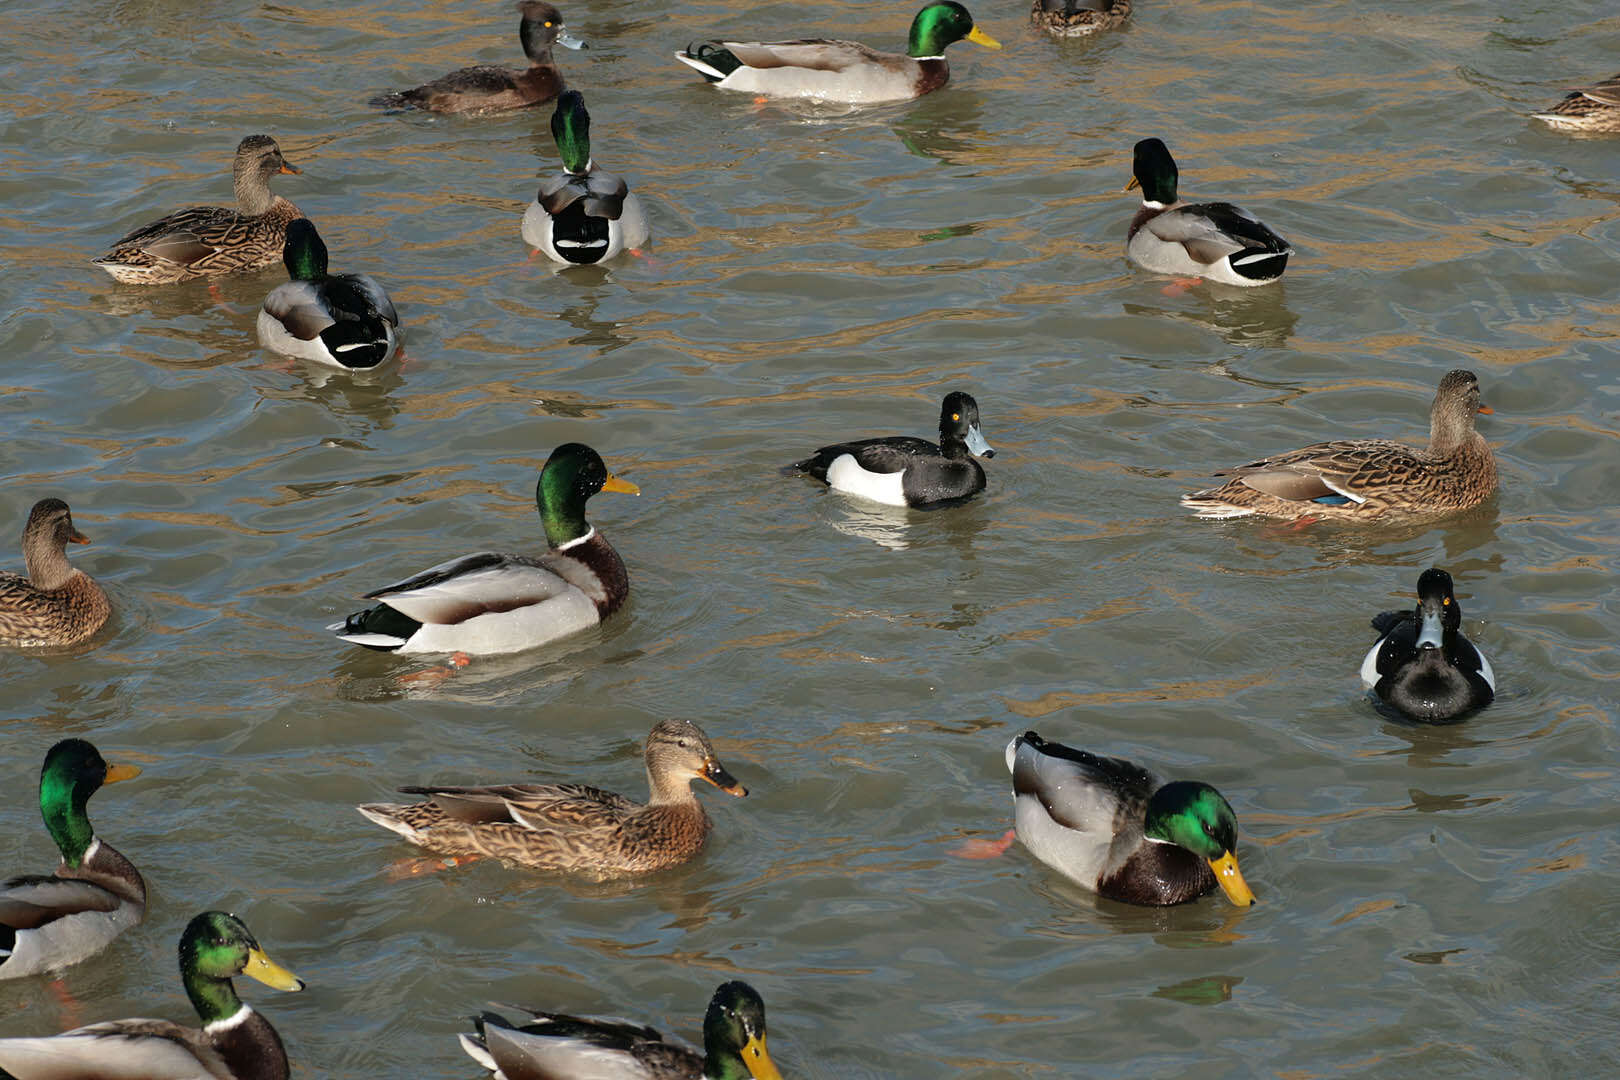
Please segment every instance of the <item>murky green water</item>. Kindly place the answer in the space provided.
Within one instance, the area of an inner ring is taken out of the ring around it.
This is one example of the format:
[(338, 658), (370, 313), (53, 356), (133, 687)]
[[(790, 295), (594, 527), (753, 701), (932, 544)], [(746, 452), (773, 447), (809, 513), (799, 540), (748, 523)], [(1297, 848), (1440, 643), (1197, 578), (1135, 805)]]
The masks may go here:
[[(693, 1038), (712, 986), (740, 975), (764, 993), (777, 1060), (795, 1077), (1599, 1075), (1619, 1069), (1616, 731), (1620, 437), (1616, 334), (1620, 140), (1556, 137), (1523, 115), (1613, 68), (1620, 30), (1606, 4), (1139, 2), (1131, 29), (1091, 44), (1031, 36), (1019, 0), (973, 11), (1006, 51), (956, 46), (952, 86), (917, 103), (855, 113), (766, 108), (707, 89), (668, 55), (695, 36), (835, 32), (895, 47), (912, 12), (906, 5), (584, 4), (564, 9), (593, 50), (561, 61), (592, 107), (595, 155), (643, 194), (656, 235), (648, 258), (561, 276), (525, 259), (518, 218), (554, 155), (544, 112), (474, 122), (376, 114), (366, 99), (469, 61), (514, 62), (516, 18), (504, 3), (9, 2), (0, 12), (8, 52), (0, 161), (0, 565), (20, 565), (14, 539), (37, 497), (64, 496), (95, 545), (73, 556), (114, 592), (117, 623), (91, 651), (0, 655), (4, 867), (41, 871), (55, 858), (32, 803), (42, 751), (72, 733), (148, 770), (92, 802), (98, 829), (148, 874), (150, 920), (64, 980), (76, 1011), (36, 980), (0, 985), (0, 1036), (131, 1014), (190, 1018), (174, 969), (174, 941), (196, 910), (234, 909), (310, 988), (301, 996), (251, 989), (305, 1077), (477, 1076), (452, 1036), (489, 999), (633, 1015)], [(637, 885), (588, 886), (482, 865), (395, 883), (386, 871), (412, 850), (352, 811), (404, 782), (580, 778), (640, 793), (639, 741), (658, 717), (702, 722), (751, 798), (706, 798), (718, 828), (699, 861)], [(552, 446), (587, 441), (645, 493), (591, 503), (633, 574), (630, 610), (600, 631), (428, 685), (400, 679), (426, 665), (341, 647), (321, 630), (371, 587), (464, 550), (537, 546), (533, 477)], [(950, 858), (950, 843), (1009, 824), (1003, 742), (1025, 728), (1217, 784), (1237, 807), (1256, 908), (1125, 909), (1072, 888), (1018, 849), (991, 863)], [(277, 185), (318, 222), (338, 269), (368, 269), (390, 287), (407, 327), (406, 363), (369, 378), (332, 377), (259, 350), (252, 318), (278, 273), (153, 290), (117, 286), (85, 262), (126, 229), (183, 203), (226, 200), (231, 148), (264, 130), (306, 171)], [(1433, 529), (1368, 533), (1193, 522), (1175, 502), (1214, 468), (1342, 432), (1422, 440), (1434, 383), (1457, 365), (1480, 373), (1504, 489), (1484, 512)], [(1279, 288), (1165, 293), (1122, 259), (1130, 144), (1148, 133), (1167, 139), (1191, 196), (1229, 197), (1259, 212), (1300, 251)], [(1363, 700), (1355, 675), (1374, 611), (1403, 604), (1427, 565), (1445, 565), (1503, 687), (1496, 705), (1463, 726), (1429, 730), (1391, 724)], [(975, 392), (997, 454), (983, 498), (936, 515), (871, 510), (776, 469), (834, 437), (929, 428), (945, 389)]]

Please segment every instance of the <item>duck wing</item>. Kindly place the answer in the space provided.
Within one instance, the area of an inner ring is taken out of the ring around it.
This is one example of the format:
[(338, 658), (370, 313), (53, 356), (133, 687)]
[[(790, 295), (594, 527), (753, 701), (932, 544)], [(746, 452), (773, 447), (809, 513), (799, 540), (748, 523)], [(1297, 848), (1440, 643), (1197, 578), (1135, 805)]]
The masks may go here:
[(491, 1012), (479, 1017), (486, 1054), (509, 1080), (624, 1080), (629, 1077), (660, 1078), (697, 1078), (703, 1075), (704, 1059), (690, 1049), (666, 1041), (655, 1029), (620, 1021), (587, 1019), (540, 1013), (541, 1021), (515, 1028)]
[(111, 912), (119, 907), (122, 899), (103, 887), (88, 881), (50, 876), (30, 876), (15, 877), (0, 885), (0, 924), (16, 930), (36, 929), (66, 916), (88, 912)]
[(615, 174), (594, 170), (584, 175), (563, 173), (551, 178), (542, 184), (537, 194), (537, 201), (546, 212), (555, 217), (580, 200), (584, 200), (583, 211), (587, 216), (617, 220), (622, 216), (625, 199), (629, 191), (626, 182)]
[(389, 607), (421, 623), (456, 624), (484, 614), (507, 611), (544, 602), (575, 587), (540, 560), (504, 553), (482, 552), (446, 561), (418, 574), (366, 594), (365, 599), (383, 600)]
[(1075, 831), (1116, 833), (1122, 828), (1140, 830), (1148, 800), (1161, 782), (1151, 771), (1122, 759), (1109, 758), (1043, 739), (1032, 731), (1018, 738), (1010, 748), (1015, 795), (1036, 798), (1053, 822)]
[(1217, 476), (1231, 476), (1247, 486), (1282, 499), (1302, 501), (1340, 497), (1359, 503), (1367, 501), (1367, 493), (1388, 487), (1419, 482), (1431, 471), (1429, 463), (1408, 445), (1382, 440), (1344, 440), (1313, 445), (1213, 474)]
[(465, 824), (516, 823), (531, 828), (544, 828), (581, 823), (591, 810), (599, 817), (604, 812), (622, 812), (637, 809), (637, 804), (618, 794), (579, 784), (521, 785), (402, 787), (400, 792), (427, 796), (447, 817)]
[(126, 1019), (90, 1025), (49, 1037), (0, 1039), (0, 1067), (26, 1080), (84, 1080), (87, 1076), (100, 1080), (195, 1080), (201, 1076), (230, 1080), (234, 1073), (202, 1032), (164, 1020)]
[(1251, 250), (1278, 253), (1292, 250), (1283, 239), (1243, 208), (1224, 202), (1176, 205), (1148, 220), (1143, 227), (1162, 241), (1180, 243), (1192, 258), (1201, 263), (1212, 264), (1228, 256)]
[(1572, 91), (1601, 104), (1620, 108), (1620, 73), (1588, 87), (1577, 88)]
[(884, 64), (896, 58), (891, 54), (881, 53), (857, 42), (829, 39), (799, 39), (779, 42), (721, 42), (743, 65), (760, 70), (784, 68), (792, 68), (841, 73), (866, 64)]
[(866, 471), (881, 473), (903, 472), (913, 457), (938, 457), (941, 453), (939, 446), (924, 439), (906, 436), (891, 436), (852, 441), (819, 448), (812, 456), (794, 463), (792, 467), (825, 481), (827, 470), (835, 460), (847, 454), (853, 456)]

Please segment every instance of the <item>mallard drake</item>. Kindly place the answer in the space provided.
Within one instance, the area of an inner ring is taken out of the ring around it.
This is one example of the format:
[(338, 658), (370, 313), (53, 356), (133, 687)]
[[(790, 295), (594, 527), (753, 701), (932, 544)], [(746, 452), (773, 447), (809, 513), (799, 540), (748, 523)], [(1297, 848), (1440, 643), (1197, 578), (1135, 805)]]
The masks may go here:
[(1590, 86), (1574, 89), (1548, 112), (1533, 114), (1537, 118), (1558, 129), (1605, 133), (1620, 132), (1620, 73)]
[(1138, 141), (1134, 151), (1133, 177), (1124, 190), (1142, 188), (1142, 204), (1128, 229), (1127, 254), (1137, 264), (1156, 273), (1207, 278), (1230, 285), (1251, 286), (1266, 284), (1281, 277), (1293, 250), (1288, 243), (1244, 209), (1225, 202), (1188, 204), (1177, 201), (1178, 169), (1164, 142), (1154, 137)]
[(914, 99), (946, 84), (950, 70), (944, 55), (947, 46), (964, 39), (997, 50), (1001, 44), (977, 28), (966, 8), (952, 0), (941, 0), (922, 7), (912, 22), (906, 55), (879, 52), (861, 44), (844, 40), (810, 39), (776, 42), (697, 41), (674, 55), (719, 88), (776, 97), (820, 99), (824, 101), (863, 104)]
[(610, 474), (596, 450), (573, 442), (556, 448), (541, 471), (535, 496), (550, 550), (539, 558), (491, 551), (462, 556), (364, 595), (382, 602), (327, 627), (343, 640), (381, 651), (495, 654), (526, 650), (597, 624), (622, 607), (629, 590), (628, 572), (616, 551), (584, 518), (586, 500), (601, 490), (639, 495), (639, 487)]
[(972, 455), (992, 458), (995, 453), (982, 435), (978, 405), (972, 396), (960, 391), (947, 394), (941, 405), (938, 444), (910, 436), (877, 437), (826, 446), (791, 466), (837, 489), (888, 505), (924, 507), (969, 497), (986, 487), (985, 472)]
[(1158, 906), (1182, 903), (1203, 896), (1219, 886), (1233, 905), (1250, 906), (1256, 898), (1242, 877), (1235, 854), (1238, 822), (1230, 804), (1213, 786), (1197, 781), (1162, 782), (1151, 771), (1127, 761), (1097, 756), (1026, 732), (1006, 744), (1006, 764), (1013, 777), (1016, 837), (1039, 860), (1102, 897), (1135, 904)]
[(281, 991), (303, 990), (303, 982), (269, 959), (246, 926), (234, 915), (211, 910), (193, 917), (179, 943), (179, 965), (186, 992), (204, 1025), (200, 1030), (163, 1020), (141, 1019), (116, 1020), (84, 1026), (50, 1037), (0, 1038), (0, 1066), (19, 1080), (172, 1080), (183, 1078), (226, 1080), (288, 1080), (289, 1064), (281, 1039), (269, 1022), (237, 997), (230, 978), (241, 973)]
[(704, 1054), (664, 1038), (657, 1030), (621, 1020), (592, 1019), (526, 1009), (535, 1021), (518, 1024), (488, 1010), (473, 1019), (477, 1032), (458, 1036), (465, 1051), (498, 1078), (629, 1080), (780, 1080), (781, 1075), (767, 1051), (764, 1003), (757, 992), (744, 981), (730, 981), (716, 988), (704, 1018)]
[(46, 498), (33, 505), (24, 531), (22, 544), (27, 577), (0, 571), (0, 644), (16, 646), (64, 646), (79, 643), (94, 635), (106, 622), (112, 609), (105, 593), (91, 577), (68, 563), (65, 551), (67, 543), (89, 544), (91, 540), (74, 527), (69, 506), (60, 499)]
[(296, 174), (302, 171), (285, 161), (275, 140), (265, 134), (245, 137), (237, 147), (232, 173), (237, 207), (207, 206), (187, 207), (128, 233), (114, 244), (110, 251), (92, 261), (121, 282), (135, 284), (169, 284), (204, 276), (251, 271), (273, 264), (282, 256), (287, 224), (303, 214), (295, 205), (269, 190), (269, 177), (282, 173)]
[(378, 283), (365, 274), (328, 275), (328, 251), (310, 220), (301, 217), (288, 224), (283, 258), (290, 280), (274, 289), (266, 298), (256, 324), (261, 343), (274, 351), (343, 368), (370, 369), (387, 361), (396, 353), (398, 317), (390, 298)]
[(62, 969), (100, 952), (119, 934), (143, 920), (147, 894), (142, 876), (124, 856), (96, 836), (85, 811), (89, 798), (104, 785), (139, 776), (140, 769), (131, 765), (109, 765), (91, 743), (75, 738), (60, 741), (48, 750), (40, 775), (39, 803), (46, 826), (61, 852), (62, 861), (53, 874), (14, 877), (0, 885), (0, 980)]
[(560, 95), (550, 125), (562, 162), (564, 172), (543, 182), (523, 218), (522, 233), (525, 241), (556, 262), (580, 265), (594, 264), (646, 243), (650, 232), (639, 200), (622, 178), (594, 167), (589, 138), (589, 118), (581, 93), (571, 90)]
[(519, 29), (520, 41), (531, 66), (522, 71), (494, 65), (480, 65), (459, 69), (418, 87), (381, 96), (370, 101), (373, 106), (398, 109), (413, 108), (448, 114), (488, 114), (543, 104), (556, 98), (565, 88), (565, 82), (552, 57), (553, 44), (576, 50), (588, 48), (586, 43), (567, 34), (559, 9), (541, 0), (525, 0), (516, 6), (522, 17)]
[(1063, 37), (1088, 35), (1099, 31), (1116, 28), (1124, 23), (1132, 11), (1132, 0), (1033, 0), (1030, 16), (1033, 25), (1054, 35)]
[(1360, 668), (1361, 680), (1381, 699), (1413, 720), (1430, 723), (1449, 723), (1490, 704), (1494, 697), (1495, 675), (1489, 660), (1461, 632), (1462, 611), (1454, 596), (1452, 577), (1443, 569), (1431, 568), (1421, 574), (1417, 584), (1418, 602), (1415, 610), (1382, 612), (1371, 623), (1381, 636), (1367, 653)]
[(362, 815), (430, 851), (454, 856), (495, 857), (535, 869), (581, 873), (602, 877), (647, 873), (684, 863), (699, 852), (712, 825), (689, 783), (699, 778), (732, 795), (742, 797), (748, 792), (721, 764), (707, 735), (695, 724), (682, 720), (663, 720), (653, 727), (646, 743), (645, 758), (650, 797), (644, 806), (618, 794), (580, 784), (400, 788), (403, 793), (429, 796), (431, 801), (413, 804), (370, 804), (357, 807)]
[(1429, 517), (1466, 510), (1484, 501), (1497, 489), (1497, 475), (1490, 447), (1475, 429), (1474, 415), (1493, 411), (1481, 403), (1477, 378), (1471, 371), (1456, 369), (1443, 376), (1432, 404), (1430, 442), (1427, 450), (1385, 440), (1343, 440), (1316, 444), (1213, 474), (1234, 477), (1225, 484), (1185, 495), (1180, 502), (1203, 518), (1230, 518), (1257, 514), (1285, 518), (1327, 518), (1350, 521), (1370, 521), (1404, 517)]

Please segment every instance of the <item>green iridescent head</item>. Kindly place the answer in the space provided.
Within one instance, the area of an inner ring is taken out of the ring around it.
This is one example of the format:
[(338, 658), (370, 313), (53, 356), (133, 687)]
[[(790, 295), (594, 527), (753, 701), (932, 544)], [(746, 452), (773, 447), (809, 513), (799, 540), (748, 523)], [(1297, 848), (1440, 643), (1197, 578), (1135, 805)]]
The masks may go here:
[(704, 1076), (710, 1080), (743, 1080), (749, 1076), (758, 1080), (780, 1080), (781, 1075), (766, 1049), (766, 1029), (764, 1003), (758, 993), (746, 982), (730, 981), (717, 988), (708, 1007), (704, 1021), (704, 1039), (706, 1062)]
[(243, 922), (234, 915), (220, 911), (208, 911), (194, 917), (184, 931), (179, 944), (179, 964), (186, 991), (196, 1011), (206, 1024), (234, 1016), (243, 1007), (230, 981), (235, 975), (244, 974), (273, 988), (288, 991), (301, 991), (305, 984), (290, 972), (270, 960)]
[(1189, 851), (1208, 862), (1222, 890), (1235, 905), (1244, 906), (1255, 904), (1254, 894), (1244, 882), (1235, 857), (1237, 834), (1236, 816), (1227, 800), (1209, 784), (1193, 781), (1178, 781), (1167, 784), (1155, 791), (1149, 802), (1144, 821), (1144, 834), (1150, 838), (1171, 843)]
[(319, 281), (327, 275), (328, 261), (328, 251), (312, 222), (302, 217), (288, 223), (283, 254), (284, 264), (291, 280), (311, 282)]
[(1159, 138), (1148, 138), (1138, 142), (1134, 147), (1133, 178), (1126, 186), (1127, 191), (1140, 187), (1145, 201), (1167, 206), (1176, 203), (1179, 174), (1174, 160), (1164, 143)]
[(559, 96), (551, 121), (551, 129), (565, 170), (576, 175), (589, 172), (591, 160), (589, 133), (590, 120), (581, 92), (569, 90)]
[(976, 27), (970, 14), (963, 5), (952, 0), (940, 0), (921, 9), (914, 18), (910, 30), (907, 54), (914, 58), (942, 57), (949, 44), (965, 39), (992, 49), (1001, 49), (1000, 43)]
[(130, 765), (109, 766), (94, 746), (85, 740), (70, 738), (56, 743), (47, 753), (41, 772), (39, 790), (41, 811), (48, 830), (60, 849), (64, 864), (77, 869), (95, 836), (86, 813), (87, 800), (102, 786), (139, 775), (141, 769)]
[(596, 451), (584, 444), (570, 443), (557, 447), (551, 454), (542, 470), (537, 484), (536, 499), (549, 544), (558, 547), (586, 535), (590, 528), (585, 519), (585, 504), (590, 497), (602, 490), (639, 494), (638, 487), (611, 474)]

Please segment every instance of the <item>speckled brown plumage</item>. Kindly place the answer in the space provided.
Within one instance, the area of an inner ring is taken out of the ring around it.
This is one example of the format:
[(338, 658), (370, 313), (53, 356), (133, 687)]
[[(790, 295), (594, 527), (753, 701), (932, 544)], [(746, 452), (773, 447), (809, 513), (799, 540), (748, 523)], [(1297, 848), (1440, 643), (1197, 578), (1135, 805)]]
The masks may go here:
[(16, 646), (59, 646), (76, 644), (94, 635), (104, 624), (112, 611), (106, 595), (93, 579), (67, 562), (65, 544), (91, 542), (74, 528), (67, 503), (50, 497), (34, 505), (24, 530), (23, 547), (27, 577), (0, 571), (0, 644)]
[(92, 261), (121, 282), (135, 284), (170, 284), (199, 277), (248, 271), (281, 262), (288, 223), (305, 215), (293, 204), (269, 190), (269, 177), (279, 173), (297, 173), (301, 171), (285, 161), (275, 140), (263, 134), (243, 138), (237, 149), (232, 171), (237, 207), (197, 206), (185, 208), (134, 230), (116, 242), (108, 253)]
[(1124, 23), (1132, 11), (1132, 0), (1033, 0), (1029, 19), (1034, 25), (1056, 36), (1066, 37), (1087, 35), (1104, 30), (1116, 28)]
[(1598, 133), (1620, 133), (1620, 73), (1593, 85), (1573, 90), (1548, 112), (1535, 114), (1537, 118), (1556, 128)]
[(1491, 496), (1497, 488), (1497, 474), (1490, 448), (1473, 426), (1476, 413), (1492, 411), (1481, 404), (1477, 379), (1471, 371), (1453, 370), (1442, 379), (1432, 405), (1430, 446), (1425, 449), (1385, 440), (1348, 440), (1320, 443), (1214, 474), (1234, 477), (1221, 486), (1188, 494), (1180, 502), (1205, 518), (1219, 518), (1261, 515), (1293, 519), (1304, 517), (1365, 521), (1434, 517), (1473, 508)]
[(426, 849), (443, 854), (497, 857), (530, 868), (608, 877), (652, 872), (682, 863), (701, 850), (712, 824), (689, 785), (692, 779), (702, 779), (736, 796), (747, 792), (723, 767), (702, 729), (687, 721), (665, 720), (651, 729), (645, 753), (650, 799), (644, 806), (615, 793), (582, 784), (404, 787), (401, 792), (430, 796), (427, 802), (408, 804), (369, 804), (357, 808), (365, 816)]

